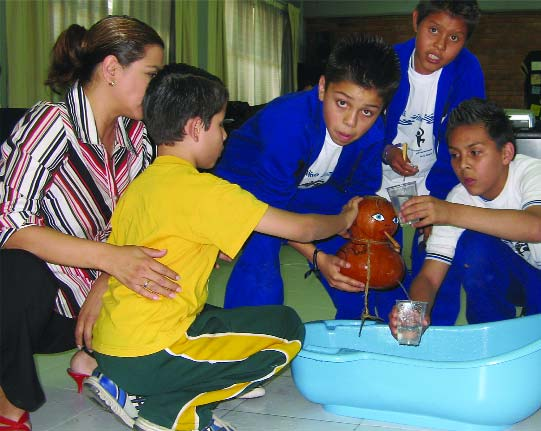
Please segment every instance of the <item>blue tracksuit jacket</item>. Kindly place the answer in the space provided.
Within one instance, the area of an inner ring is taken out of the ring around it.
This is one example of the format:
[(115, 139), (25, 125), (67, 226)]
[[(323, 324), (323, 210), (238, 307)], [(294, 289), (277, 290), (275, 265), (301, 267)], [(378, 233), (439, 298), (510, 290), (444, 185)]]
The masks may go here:
[[(275, 99), (229, 136), (221, 159), (214, 170), (215, 174), (240, 185), (262, 200), (275, 207), (305, 213), (310, 212), (332, 214), (338, 213), (346, 202), (353, 196), (374, 195), (381, 185), (381, 156), (383, 149), (383, 122), (380, 118), (362, 137), (343, 148), (335, 170), (327, 183), (307, 189), (298, 189), (297, 186), (322, 149), (326, 130), (317, 87), (311, 90), (288, 95)], [(247, 305), (278, 304), (283, 302), (283, 283), (280, 275), (279, 252), (282, 239), (254, 233), (248, 241), (232, 272), (226, 291), (225, 307)], [(329, 253), (335, 253), (345, 240), (339, 236), (319, 243), (318, 247)], [(322, 280), (334, 301), (333, 293), (346, 294), (328, 286), (326, 281)], [(355, 294), (355, 302), (362, 304), (362, 294)], [(340, 303), (335, 302), (336, 308), (341, 308)], [(352, 302), (349, 296), (345, 301)]]
[[(434, 117), (434, 131), (437, 159), (427, 177), (426, 185), (431, 195), (444, 200), (448, 193), (458, 182), (452, 168), (445, 135), (448, 117), (451, 111), (462, 101), (475, 97), (485, 98), (485, 89), (484, 76), (478, 60), (468, 49), (463, 48), (454, 60), (443, 68), (438, 83)], [(415, 38), (394, 46), (399, 57), (401, 68), (401, 82), (386, 112), (385, 133), (385, 142), (391, 144), (397, 133), (397, 128), (400, 117), (406, 106), (410, 90), (408, 71), (410, 58), (415, 48)], [(442, 324), (455, 321), (460, 307), (459, 294), (455, 289), (446, 289), (443, 285), (439, 292), (438, 306), (440, 315), (436, 317), (434, 324), (440, 323), (439, 316)], [(420, 270), (425, 256), (423, 244), (419, 247), (417, 232), (413, 240), (412, 255), (412, 272), (405, 282), (407, 286)], [(389, 293), (387, 304), (379, 307), (388, 310), (394, 302), (394, 298)]]
[[(461, 101), (476, 97), (485, 98), (485, 88), (483, 72), (477, 58), (467, 49), (463, 48), (454, 60), (442, 69), (438, 84), (434, 116), (434, 131), (437, 159), (427, 178), (427, 187), (431, 195), (444, 200), (448, 193), (458, 182), (457, 178), (452, 169), (445, 136), (448, 115)], [(385, 131), (385, 142), (391, 144), (397, 133), (397, 129), (400, 117), (406, 107), (410, 90), (408, 74), (409, 61), (415, 47), (415, 38), (394, 46), (399, 58), (401, 66), (401, 82), (386, 112)]]

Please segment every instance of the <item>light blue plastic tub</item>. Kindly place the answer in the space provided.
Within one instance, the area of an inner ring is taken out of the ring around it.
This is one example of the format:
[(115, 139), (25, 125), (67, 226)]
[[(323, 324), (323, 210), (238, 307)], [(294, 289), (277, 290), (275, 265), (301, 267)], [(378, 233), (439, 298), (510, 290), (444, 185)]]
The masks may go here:
[(335, 414), (437, 429), (464, 431), (489, 431), (504, 430), (529, 416), (541, 407), (541, 314), (499, 322), (464, 326), (433, 326), (426, 331), (418, 347), (398, 345), (386, 325), (366, 322), (359, 337), (360, 321), (325, 321), (306, 323), (307, 332), (304, 346), (292, 365), (293, 378), (300, 392), (310, 401), (322, 404), (325, 409)]

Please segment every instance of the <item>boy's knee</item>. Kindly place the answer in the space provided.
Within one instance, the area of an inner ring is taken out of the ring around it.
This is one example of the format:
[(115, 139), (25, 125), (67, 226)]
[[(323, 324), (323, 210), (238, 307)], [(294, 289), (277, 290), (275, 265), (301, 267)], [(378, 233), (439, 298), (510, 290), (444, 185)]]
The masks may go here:
[(291, 340), (295, 339), (301, 341), (301, 343), (304, 342), (305, 333), (305, 329), (304, 324), (301, 319), (298, 313), (293, 308), (289, 306), (284, 305), (282, 306), (276, 306), (279, 310), (280, 315), (279, 317), (283, 323), (283, 327), (287, 328), (289, 334), (287, 338)]
[(467, 230), (462, 234), (457, 243), (455, 254), (454, 263), (462, 265), (466, 268), (477, 267), (492, 262), (495, 249), (502, 245), (501, 240), (492, 236)]

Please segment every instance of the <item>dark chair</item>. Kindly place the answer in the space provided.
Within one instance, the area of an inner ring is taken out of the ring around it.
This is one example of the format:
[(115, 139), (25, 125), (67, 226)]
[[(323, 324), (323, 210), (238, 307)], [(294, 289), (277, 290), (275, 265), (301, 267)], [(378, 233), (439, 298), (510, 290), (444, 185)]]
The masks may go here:
[(265, 104), (250, 106), (247, 102), (237, 101), (229, 101), (226, 108), (226, 112), (224, 122), (224, 128), (228, 134), (234, 130), (238, 128), (247, 120), (257, 112), (265, 106)]
[(11, 132), (13, 128), (17, 122), (24, 114), (27, 110), (27, 108), (0, 108), (0, 143), (4, 142), (7, 138)]

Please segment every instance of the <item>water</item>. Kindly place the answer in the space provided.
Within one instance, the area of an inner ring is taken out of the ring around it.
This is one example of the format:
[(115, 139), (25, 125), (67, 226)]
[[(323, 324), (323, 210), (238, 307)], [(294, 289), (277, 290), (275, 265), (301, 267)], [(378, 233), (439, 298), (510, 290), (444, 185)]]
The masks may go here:
[(397, 195), (391, 197), (391, 203), (393, 207), (397, 213), (399, 212), (402, 205), (405, 202), (413, 196), (411, 195)]
[(405, 287), (402, 283), (401, 281), (398, 281), (399, 284), (405, 294), (405, 295), (408, 300), (412, 300), (411, 299), (409, 295), (408, 292)]
[(422, 325), (403, 326), (399, 325), (397, 328), (397, 339), (399, 344), (406, 345), (412, 345), (416, 346), (419, 345), (420, 340), (422, 332)]

